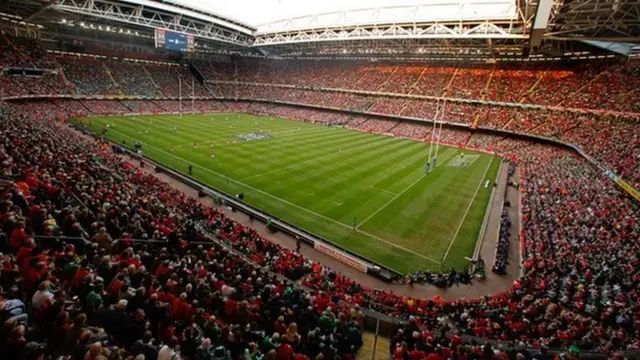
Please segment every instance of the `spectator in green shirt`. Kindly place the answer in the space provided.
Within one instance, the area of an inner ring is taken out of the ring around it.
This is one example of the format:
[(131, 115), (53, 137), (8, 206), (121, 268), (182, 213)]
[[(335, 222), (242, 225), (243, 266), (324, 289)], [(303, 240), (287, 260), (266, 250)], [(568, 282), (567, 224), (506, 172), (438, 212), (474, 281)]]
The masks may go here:
[(319, 323), (320, 327), (323, 331), (324, 332), (330, 332), (335, 326), (335, 317), (333, 313), (331, 312), (331, 308), (327, 307), (319, 319)]
[(217, 323), (216, 318), (215, 316), (210, 316), (206, 323), (204, 324), (203, 329), (204, 337), (210, 339), (211, 342), (215, 344), (218, 343), (221, 331)]

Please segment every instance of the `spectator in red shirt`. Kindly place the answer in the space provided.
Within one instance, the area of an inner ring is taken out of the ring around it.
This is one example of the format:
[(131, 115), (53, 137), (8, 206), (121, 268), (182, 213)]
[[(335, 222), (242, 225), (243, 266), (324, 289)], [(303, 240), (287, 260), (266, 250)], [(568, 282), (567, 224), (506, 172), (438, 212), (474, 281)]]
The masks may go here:
[(414, 344), (414, 348), (409, 354), (409, 356), (410, 360), (421, 360), (425, 359), (426, 355), (427, 354), (423, 351), (419, 349), (419, 344), (417, 343)]
[(16, 252), (28, 241), (29, 237), (25, 230), (26, 225), (24, 221), (18, 221), (16, 228), (12, 231), (9, 244), (12, 251)]
[(170, 314), (170, 318), (175, 321), (180, 320), (186, 323), (189, 319), (188, 318), (191, 308), (191, 305), (187, 301), (187, 293), (181, 293), (179, 297), (171, 304)]

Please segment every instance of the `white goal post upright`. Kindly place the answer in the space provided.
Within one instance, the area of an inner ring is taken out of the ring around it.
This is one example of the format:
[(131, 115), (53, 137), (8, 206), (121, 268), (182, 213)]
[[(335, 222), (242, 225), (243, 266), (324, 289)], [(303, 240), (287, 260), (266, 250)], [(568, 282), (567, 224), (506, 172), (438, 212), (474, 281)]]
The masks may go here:
[(192, 113), (194, 116), (195, 112), (195, 80), (196, 79), (192, 78)]
[(438, 98), (437, 103), (436, 111), (433, 118), (433, 123), (432, 130), (430, 134), (430, 140), (429, 147), (428, 158), (426, 166), (425, 171), (427, 174), (431, 171), (428, 169), (430, 169), (432, 161), (432, 152), (436, 129), (436, 120), (437, 120), (440, 109), (440, 98), (439, 100)]
[(180, 118), (182, 118), (182, 84), (181, 77), (179, 77), (179, 108)]
[(437, 157), (439, 148), (439, 144), (441, 140), (441, 134), (446, 104), (446, 99), (444, 99), (440, 111), (440, 117), (439, 121), (440, 121), (438, 133), (436, 140), (436, 146), (435, 153), (432, 166), (434, 169), (437, 165)]

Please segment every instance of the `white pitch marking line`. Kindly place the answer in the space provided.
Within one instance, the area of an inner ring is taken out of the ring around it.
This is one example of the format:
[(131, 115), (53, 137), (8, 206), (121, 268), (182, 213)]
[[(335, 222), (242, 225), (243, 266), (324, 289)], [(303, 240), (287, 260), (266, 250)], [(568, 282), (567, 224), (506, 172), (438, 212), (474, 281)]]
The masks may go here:
[[(377, 210), (370, 215), (359, 224), (355, 228), (358, 229), (365, 223), (378, 213), (381, 211), (398, 198), (416, 184), (427, 175), (423, 174), (421, 176), (399, 193), (392, 198), (386, 203)], [(451, 155), (446, 158), (440, 164), (436, 164), (436, 167), (444, 163), (455, 154), (458, 152), (454, 150)]]
[[(319, 160), (323, 160), (332, 159), (337, 156), (347, 153), (352, 152), (345, 152), (335, 153), (327, 156), (317, 157), (312, 158), (301, 162), (291, 164), (283, 167), (270, 170), (265, 172), (259, 173), (252, 175), (239, 179), (239, 181), (246, 181), (246, 180), (278, 172), (289, 168)], [(361, 145), (357, 145), (353, 148), (359, 148)], [(386, 190), (377, 189), (381, 191), (385, 191)], [(365, 145), (367, 144), (362, 144)], [(396, 193), (391, 193), (394, 194)]]
[(391, 203), (416, 184), (426, 176), (427, 175), (423, 174), (422, 175), (409, 185), (402, 191), (396, 195), (392, 198), (386, 203), (366, 218), (359, 224), (356, 227), (356, 229), (359, 229), (361, 225), (365, 223), (374, 216), (381, 211)]
[(275, 173), (289, 168), (297, 166), (327, 158), (328, 157), (320, 157), (318, 158), (312, 158), (305, 161), (300, 162), (291, 164), (290, 165), (279, 168), (273, 169), (265, 172), (259, 173), (240, 179), (238, 180), (241, 181), (246, 181), (246, 180), (254, 178), (263, 176), (267, 174)]
[(493, 157), (491, 157), (490, 161), (485, 170), (479, 182), (474, 194), (458, 226), (442, 259), (443, 264), (447, 257), (450, 250), (451, 249), (469, 211), (473, 204), (481, 186), (484, 181), (485, 176), (493, 161)]
[(408, 249), (404, 247), (388, 241), (372, 234), (363, 231), (358, 229), (356, 229), (356, 231), (364, 235), (365, 235), (394, 247), (401, 249), (419, 257), (433, 262), (439, 264), (441, 264), (441, 262), (432, 258), (416, 252), (412, 250)]
[(390, 191), (385, 189), (381, 189), (377, 187), (373, 186), (368, 187), (370, 188), (378, 191), (387, 193), (391, 195), (397, 195), (397, 193), (393, 192)]
[[(239, 184), (260, 193), (306, 212), (324, 219), (346, 228), (353, 229), (353, 227), (320, 214), (295, 204), (271, 194), (258, 189), (234, 179), (209, 169), (198, 164), (194, 163), (195, 166), (215, 175)], [(376, 236), (358, 229), (355, 229), (357, 232), (385, 243), (389, 245), (400, 249), (417, 256), (436, 263), (441, 264), (439, 261), (388, 241)], [(192, 163), (179, 156), (175, 155), (156, 147), (138, 140), (140, 143), (173, 157), (186, 162), (187, 163)], [(136, 140), (135, 138), (114, 130), (111, 131), (118, 133), (131, 139)]]

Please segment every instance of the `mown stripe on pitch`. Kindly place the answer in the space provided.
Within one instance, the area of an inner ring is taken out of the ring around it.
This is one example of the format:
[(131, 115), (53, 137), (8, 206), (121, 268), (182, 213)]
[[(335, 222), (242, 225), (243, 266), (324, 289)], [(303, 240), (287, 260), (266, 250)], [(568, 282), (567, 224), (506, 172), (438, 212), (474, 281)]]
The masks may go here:
[[(171, 142), (171, 136), (156, 136), (166, 140), (161, 143), (151, 139), (145, 139), (145, 141), (150, 143), (155, 146), (160, 145), (157, 147), (164, 147), (163, 144), (167, 142)], [(197, 153), (202, 153), (203, 157), (209, 158), (209, 150), (210, 149), (206, 148), (202, 150), (189, 150), (190, 153), (196, 152)], [(197, 136), (182, 136), (190, 139), (189, 143), (196, 141), (200, 143), (204, 142), (201, 137)], [(233, 163), (234, 166), (241, 166), (246, 165), (236, 159), (230, 159)]]
[[(417, 177), (423, 175), (423, 166), (426, 160), (425, 154), (416, 151), (415, 153), (398, 162), (393, 158), (387, 160), (384, 165), (387, 166), (386, 170), (377, 174), (383, 176), (383, 179), (388, 179), (395, 176), (396, 181), (395, 184), (402, 184), (405, 189), (407, 185), (415, 181)], [(348, 197), (345, 203), (360, 203), (359, 207), (354, 206), (353, 210), (341, 216), (346, 220), (357, 215), (362, 222), (364, 219), (383, 205), (380, 199), (388, 200), (389, 196), (382, 197), (378, 196), (369, 198), (364, 198), (355, 192), (352, 196)], [(371, 187), (390, 188), (389, 186), (380, 186), (382, 181), (372, 183)]]
[[(388, 172), (393, 172), (411, 169), (414, 174), (417, 170), (416, 163), (421, 161), (422, 154), (415, 152), (412, 147), (407, 147), (406, 149), (392, 156), (387, 156), (380, 159), (375, 166), (367, 169), (365, 173), (357, 173), (343, 181), (355, 181), (360, 182), (367, 186), (366, 192), (363, 195), (368, 196), (367, 191), (375, 195), (367, 199), (359, 200), (360, 196), (356, 193), (347, 191), (344, 187), (338, 190), (337, 195), (346, 197), (345, 203), (349, 202), (360, 201), (360, 206), (354, 207), (351, 212), (355, 214), (345, 214), (341, 217), (348, 219), (353, 216), (359, 216), (361, 220), (372, 212), (368, 207), (379, 208), (377, 205), (380, 201), (388, 201), (390, 197), (395, 196), (395, 193), (388, 193), (379, 191), (372, 189), (375, 184), (378, 177)], [(415, 179), (415, 175), (412, 179), (407, 179), (412, 183)], [(373, 203), (373, 205), (366, 206), (367, 203)], [(406, 179), (402, 178), (397, 181), (403, 181)], [(410, 153), (407, 157), (406, 153)]]
[[(425, 229), (431, 228), (435, 230), (437, 226), (443, 227), (438, 231), (434, 231), (431, 238), (436, 241), (431, 241), (430, 249), (441, 254), (445, 250), (452, 233), (454, 232), (457, 224), (453, 219), (458, 219), (460, 213), (466, 210), (464, 205), (468, 200), (471, 195), (469, 192), (475, 190), (474, 186), (477, 184), (479, 174), (474, 167), (468, 171), (462, 170), (454, 172), (449, 172), (439, 181), (443, 185), (438, 187), (437, 195), (430, 202), (430, 206), (425, 207), (420, 217), (427, 220), (424, 223)], [(400, 233), (404, 236), (409, 237), (419, 229), (409, 224), (406, 230)], [(482, 172), (483, 168), (481, 166), (478, 171)], [(447, 168), (447, 170), (453, 170), (453, 168)], [(478, 165), (483, 162), (477, 161)], [(471, 191), (468, 187), (472, 187)]]
[[(294, 175), (292, 180), (297, 179), (287, 185), (290, 186), (281, 186), (279, 190), (284, 190), (288, 187), (294, 188), (303, 187), (320, 190), (329, 185), (333, 186), (338, 184), (340, 178), (348, 173), (353, 171), (362, 164), (370, 163), (386, 152), (402, 147), (402, 144), (391, 141), (387, 141), (370, 151), (346, 158), (342, 161), (332, 161), (329, 166), (318, 166), (305, 171), (301, 171)], [(296, 200), (300, 202), (300, 198), (296, 196)], [(338, 181), (330, 181), (336, 178)]]
[(326, 148), (329, 146), (332, 147), (338, 147), (344, 151), (350, 153), (356, 151), (361, 151), (369, 147), (374, 146), (374, 142), (370, 141), (370, 139), (362, 138), (355, 140), (352, 139), (347, 139), (336, 142), (331, 142), (330, 144), (322, 143), (314, 144), (312, 150), (307, 149), (302, 153), (299, 152), (295, 158), (296, 161), (285, 166), (269, 170), (263, 173), (258, 173), (243, 179), (244, 180), (260, 178), (265, 175), (270, 175), (290, 169), (302, 166), (314, 160), (317, 162), (321, 159), (327, 161), (335, 159), (337, 161), (343, 154), (332, 150), (332, 152), (328, 152)]

